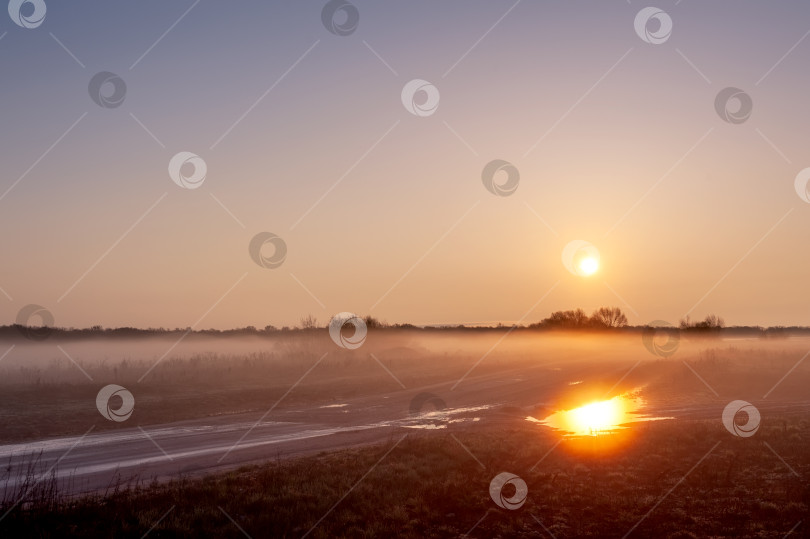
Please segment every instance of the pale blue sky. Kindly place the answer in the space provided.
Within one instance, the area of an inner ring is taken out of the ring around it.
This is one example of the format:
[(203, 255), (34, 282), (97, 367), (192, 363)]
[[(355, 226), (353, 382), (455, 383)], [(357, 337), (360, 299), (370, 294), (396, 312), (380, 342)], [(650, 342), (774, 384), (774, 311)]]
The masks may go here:
[[(361, 16), (356, 32), (343, 37), (330, 34), (320, 22), (324, 2), (199, 1), (47, 2), (47, 15), (40, 27), (26, 30), (0, 14), (0, 122), (0, 195), (15, 185), (0, 202), (0, 288), (0, 316), (9, 323), (24, 304), (39, 303), (53, 312), (58, 326), (108, 325), (225, 327), (293, 323), (309, 312), (324, 322), (339, 311), (370, 313), (390, 321), (433, 323), (536, 320), (555, 309), (615, 305), (625, 308), (632, 324), (716, 312), (735, 324), (809, 324), (810, 207), (795, 194), (793, 180), (810, 162), (807, 140), (810, 45), (810, 6), (806, 2), (670, 1), (654, 4), (673, 18), (673, 35), (659, 46), (643, 42), (632, 23), (643, 4), (625, 2), (467, 1), (353, 2)], [(209, 174), (200, 190), (182, 190), (169, 179), (167, 163), (179, 151), (193, 151), (206, 161)], [(564, 245), (579, 238), (600, 248), (602, 270), (586, 279), (568, 274), (560, 259)], [(442, 94), (437, 112), (428, 118), (410, 115), (399, 101), (403, 85), (416, 78), (432, 82)], [(274, 271), (256, 266), (246, 252), (250, 239), (262, 230), (279, 234), (289, 246), (286, 262)], [(483, 188), (480, 170), (492, 159), (506, 159), (521, 171), (521, 183), (513, 196), (498, 198)], [(745, 90), (755, 103), (751, 117), (739, 126), (723, 122), (714, 110), (715, 95), (729, 85)], [(102, 109), (88, 97), (88, 82), (99, 71), (112, 71), (127, 83), (126, 99), (119, 108)]]

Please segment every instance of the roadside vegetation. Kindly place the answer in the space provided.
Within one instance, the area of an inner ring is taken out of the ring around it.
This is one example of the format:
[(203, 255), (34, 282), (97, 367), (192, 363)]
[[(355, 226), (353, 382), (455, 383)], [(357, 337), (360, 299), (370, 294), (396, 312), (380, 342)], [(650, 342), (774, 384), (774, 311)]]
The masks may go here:
[[(790, 532), (801, 538), (807, 533), (810, 478), (810, 415), (764, 415), (762, 427), (753, 438), (733, 438), (718, 421), (653, 422), (611, 436), (564, 440), (556, 447), (558, 435), (519, 419), (476, 427), (432, 432), (396, 431), (387, 444), (287, 461), (275, 461), (201, 479), (182, 479), (141, 489), (114, 491), (100, 495), (73, 499), (61, 498), (46, 478), (19, 505), (14, 498), (3, 500), (0, 516), (13, 507), (0, 522), (0, 535), (7, 537), (93, 537), (152, 538), (243, 537), (395, 537), (508, 537), (622, 537), (632, 529), (631, 537), (783, 537)], [(525, 479), (529, 493), (525, 505), (514, 511), (498, 508), (489, 496), (489, 481), (504, 470)]]

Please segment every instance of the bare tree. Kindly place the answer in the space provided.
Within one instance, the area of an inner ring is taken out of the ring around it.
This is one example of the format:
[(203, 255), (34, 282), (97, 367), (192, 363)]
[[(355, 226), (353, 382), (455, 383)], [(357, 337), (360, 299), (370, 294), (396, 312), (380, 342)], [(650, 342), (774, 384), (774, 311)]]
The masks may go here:
[(305, 317), (301, 317), (300, 324), (301, 329), (307, 330), (312, 329), (317, 329), (317, 319), (310, 314)]
[(375, 329), (385, 327), (386, 324), (382, 322), (376, 318), (370, 315), (368, 315), (363, 319), (368, 329)]
[(603, 327), (612, 328), (623, 327), (627, 325), (627, 318), (620, 308), (616, 307), (602, 307), (593, 312), (590, 320), (592, 324), (597, 327)]
[(704, 320), (703, 323), (707, 328), (712, 329), (719, 329), (724, 327), (724, 322), (723, 318), (713, 314), (708, 314)]
[(686, 330), (711, 331), (718, 331), (725, 326), (723, 318), (713, 314), (708, 314), (703, 321), (696, 322), (692, 322), (688, 316), (680, 321), (680, 328)]
[(588, 317), (582, 309), (575, 309), (577, 310), (560, 311), (552, 312), (550, 316), (541, 322), (541, 326), (561, 328), (581, 328), (586, 326), (588, 322)]

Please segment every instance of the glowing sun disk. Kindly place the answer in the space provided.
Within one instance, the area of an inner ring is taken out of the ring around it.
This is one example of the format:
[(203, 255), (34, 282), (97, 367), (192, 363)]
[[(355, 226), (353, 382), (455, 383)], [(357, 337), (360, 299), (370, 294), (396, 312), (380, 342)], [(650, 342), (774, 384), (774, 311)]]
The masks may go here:
[(580, 270), (586, 275), (591, 275), (597, 271), (599, 266), (599, 262), (593, 257), (587, 257), (580, 260), (579, 266)]

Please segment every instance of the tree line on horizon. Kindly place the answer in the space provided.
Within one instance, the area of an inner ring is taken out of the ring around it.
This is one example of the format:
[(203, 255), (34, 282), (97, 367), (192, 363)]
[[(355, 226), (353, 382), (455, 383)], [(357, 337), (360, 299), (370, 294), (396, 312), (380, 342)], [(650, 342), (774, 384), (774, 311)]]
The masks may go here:
[[(453, 325), (419, 326), (407, 323), (390, 324), (370, 315), (362, 317), (368, 330), (386, 329), (397, 330), (477, 330), (500, 329), (569, 330), (630, 330), (655, 326), (653, 323), (637, 326), (629, 326), (627, 317), (619, 307), (600, 307), (589, 315), (582, 309), (554, 311), (547, 317), (537, 322), (526, 325), (509, 325), (501, 323), (489, 326), (473, 325)], [(102, 336), (134, 337), (139, 336), (183, 333), (187, 332), (203, 335), (233, 336), (238, 335), (264, 335), (293, 332), (308, 332), (326, 329), (328, 324), (319, 324), (318, 319), (311, 314), (301, 318), (298, 325), (277, 327), (272, 325), (267, 325), (262, 329), (251, 326), (222, 330), (217, 329), (167, 328), (138, 328), (130, 327), (108, 328), (98, 325), (87, 328), (49, 328), (50, 333), (79, 337)], [(694, 321), (688, 316), (681, 320), (673, 329), (689, 332), (718, 332), (726, 327), (723, 318), (710, 313), (702, 320)], [(791, 331), (810, 330), (805, 326), (763, 328), (759, 326), (727, 328), (728, 329), (765, 332), (776, 334)], [(29, 327), (15, 324), (0, 327), (0, 339), (18, 332), (24, 335), (31, 332)], [(31, 325), (31, 329), (37, 328), (41, 335), (42, 329)]]

